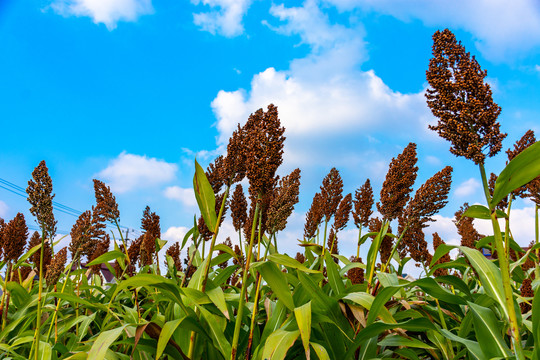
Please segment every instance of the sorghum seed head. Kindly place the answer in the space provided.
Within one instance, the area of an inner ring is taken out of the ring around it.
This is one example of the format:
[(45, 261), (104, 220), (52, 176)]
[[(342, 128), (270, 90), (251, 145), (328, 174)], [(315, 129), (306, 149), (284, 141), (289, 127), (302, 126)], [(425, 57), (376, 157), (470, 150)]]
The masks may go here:
[(372, 209), (374, 202), (373, 195), (373, 191), (369, 179), (368, 178), (364, 184), (361, 187), (355, 191), (355, 199), (353, 200), (354, 206), (353, 217), (355, 225), (359, 228), (366, 227), (373, 212)]
[(299, 200), (300, 173), (300, 169), (295, 169), (292, 173), (279, 180), (278, 185), (273, 191), (270, 197), (270, 201), (267, 213), (266, 228), (273, 232), (284, 230), (289, 217), (292, 213), (296, 204)]
[(484, 150), (487, 150), (487, 155), (491, 157), (498, 153), (502, 147), (502, 140), (507, 136), (499, 131), (500, 125), (497, 121), (501, 108), (493, 101), (490, 86), (484, 82), (487, 72), (482, 70), (475, 58), (469, 54), (449, 29), (434, 33), (433, 55), (426, 73), (428, 82), (430, 86), (426, 93), (427, 103), (433, 114), (439, 120), (436, 126), (429, 125), (430, 129), (435, 131), (443, 138), (453, 143), (449, 151), (457, 156), (463, 156), (473, 161), (477, 164), (483, 164), (485, 160)]
[(52, 180), (48, 173), (48, 169), (44, 160), (42, 160), (32, 173), (33, 180), (29, 180), (27, 189), (28, 199), (31, 205), (30, 212), (36, 217), (40, 227), (44, 233), (45, 237), (52, 240), (56, 233), (56, 226), (57, 222), (54, 217), (52, 201), (55, 196), (53, 193)]
[(324, 179), (320, 188), (321, 192), (321, 203), (322, 211), (326, 221), (329, 221), (332, 216), (336, 213), (337, 209), (342, 198), (343, 186), (343, 182), (338, 170), (333, 167)]
[(170, 256), (173, 260), (176, 271), (182, 271), (182, 267), (180, 257), (180, 244), (177, 242), (171, 246), (167, 249), (166, 254)]
[(304, 236), (306, 239), (310, 239), (314, 237), (320, 224), (322, 220), (323, 215), (322, 202), (322, 196), (319, 192), (314, 195), (310, 209), (306, 215), (306, 222), (304, 228)]
[(416, 144), (410, 142), (402, 153), (397, 156), (397, 158), (393, 158), (389, 166), (389, 170), (383, 183), (380, 195), (380, 204), (377, 202), (377, 208), (386, 220), (391, 220), (397, 218), (403, 210), (409, 199), (417, 174), (418, 168), (416, 165), (417, 160), (416, 151)]
[(60, 278), (61, 274), (64, 270), (67, 257), (67, 249), (68, 248), (64, 247), (57, 253), (55, 255), (52, 259), (51, 264), (48, 266), (45, 278), (47, 286), (51, 286), (56, 284)]
[[(445, 244), (445, 243), (440, 237), (436, 231), (434, 234), (433, 232), (433, 246), (435, 251), (437, 250), (439, 246)], [(447, 253), (441, 257), (434, 265), (450, 262), (451, 260), (449, 253)], [(434, 276), (441, 276), (448, 275), (448, 269), (442, 268), (440, 268), (436, 270), (435, 269)]]
[(112, 222), (119, 221), (119, 214), (118, 205), (111, 191), (109, 186), (107, 186), (102, 182), (98, 180), (94, 179), (94, 186), (96, 202), (97, 203), (96, 208), (97, 215), (105, 220), (103, 221), (108, 221)]
[(336, 233), (341, 230), (344, 229), (348, 222), (352, 206), (352, 194), (349, 193), (342, 199), (339, 205), (334, 218), (334, 223), (332, 227)]
[(243, 190), (242, 185), (238, 184), (235, 188), (231, 198), (231, 215), (234, 227), (237, 232), (242, 228), (246, 222), (247, 218), (247, 202)]
[(26, 224), (25, 219), (22, 213), (18, 213), (5, 227), (3, 233), (3, 245), (4, 259), (7, 261), (16, 261), (23, 254), (27, 240), (28, 236), (28, 229)]
[[(50, 244), (47, 240), (46, 242), (45, 240), (43, 250), (43, 269), (46, 269), (50, 263), (52, 259), (52, 252)], [(41, 245), (41, 237), (36, 230), (32, 235), (29, 242), (29, 247), (28, 245), (29, 250), (36, 246)], [(41, 251), (37, 250), (29, 259), (34, 265), (38, 270), (40, 267)]]
[(461, 245), (464, 246), (475, 249), (475, 243), (485, 236), (478, 233), (473, 224), (473, 218), (467, 217), (462, 216), (469, 207), (469, 203), (465, 203), (460, 208), (455, 214), (454, 222), (456, 225), (458, 233), (461, 237)]

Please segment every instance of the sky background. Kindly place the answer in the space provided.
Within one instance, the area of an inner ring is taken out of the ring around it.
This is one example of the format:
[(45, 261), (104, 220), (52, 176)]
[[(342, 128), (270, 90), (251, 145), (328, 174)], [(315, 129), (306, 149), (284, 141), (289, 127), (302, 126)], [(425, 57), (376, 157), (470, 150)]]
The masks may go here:
[[(503, 149), (510, 147), (530, 128), (540, 135), (540, 3), (532, 0), (450, 0), (329, 0), (325, 1), (181, 0), (51, 0), (30, 1), (0, 0), (0, 179), (25, 189), (34, 167), (43, 159), (48, 163), (57, 202), (83, 212), (94, 204), (92, 178), (98, 178), (110, 185), (120, 206), (121, 224), (140, 234), (140, 219), (147, 204), (161, 216), (163, 239), (174, 241), (182, 238), (198, 209), (191, 189), (195, 156), (204, 166), (221, 154), (234, 128), (253, 112), (272, 103), (277, 105), (287, 138), (281, 176), (300, 166), (303, 175), (299, 202), (286, 230), (279, 238), (281, 248), (293, 256), (298, 250), (296, 239), (302, 236), (305, 213), (324, 176), (335, 166), (342, 173), (345, 193), (354, 191), (370, 177), (377, 198), (391, 158), (397, 156), (410, 141), (418, 144), (419, 172), (415, 189), (447, 164), (455, 167), (449, 202), (427, 233), (437, 231), (447, 243), (459, 243), (452, 219), (455, 211), (465, 202), (483, 203), (478, 169), (469, 161), (449, 154), (449, 145), (426, 127), (436, 121), (425, 104), (425, 73), (430, 59), (433, 32), (449, 27), (487, 71), (495, 101), (502, 107), (501, 130), (508, 133)], [(526, 246), (533, 238), (534, 211), (530, 201), (517, 200), (513, 207), (512, 228), (517, 242)], [(0, 188), (0, 218), (11, 219), (21, 210), (34, 230), (36, 226), (25, 198), (3, 181)], [(339, 234), (341, 252), (347, 256), (354, 252), (357, 233), (353, 226)], [(57, 211), (59, 233), (68, 233), (77, 217)], [(506, 154), (487, 160), (487, 171), (499, 173), (504, 166)], [(220, 238), (233, 235), (229, 219), (225, 222)], [(489, 224), (478, 223), (481, 232), (489, 234)]]

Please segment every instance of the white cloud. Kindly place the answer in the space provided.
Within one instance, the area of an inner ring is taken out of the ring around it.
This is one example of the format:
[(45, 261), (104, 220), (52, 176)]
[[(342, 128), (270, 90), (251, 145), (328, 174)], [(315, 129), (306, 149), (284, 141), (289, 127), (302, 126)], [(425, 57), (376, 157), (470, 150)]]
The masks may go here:
[(540, 45), (540, 4), (535, 0), (517, 0), (513, 1), (499, 0), (478, 0), (474, 1), (464, 0), (412, 0), (408, 1), (386, 0), (326, 0), (327, 3), (337, 6), (341, 10), (351, 10), (357, 8), (364, 12), (369, 10), (393, 16), (404, 21), (418, 19), (428, 26), (450, 27), (462, 29), (471, 33), (475, 37), (477, 47), (485, 56), (494, 60), (503, 61), (514, 58), (517, 54), (524, 55), (528, 50)]
[(540, 65), (535, 65), (535, 70), (540, 73)]
[(427, 156), (426, 157), (426, 161), (428, 164), (438, 166), (442, 164), (442, 162), (438, 157), (430, 155), (429, 155)]
[(152, 5), (151, 0), (54, 0), (51, 5), (54, 11), (65, 16), (90, 17), (95, 24), (104, 23), (109, 30), (115, 29), (119, 21), (126, 21), (131, 22), (135, 21), (142, 15), (150, 14), (154, 11)]
[(469, 196), (473, 194), (479, 190), (481, 185), (480, 184), (475, 178), (470, 178), (459, 185), (455, 191), (454, 190), (454, 195), (458, 197), (465, 197)]
[(202, 30), (210, 32), (212, 34), (219, 34), (228, 37), (232, 37), (240, 35), (243, 33), (244, 29), (242, 22), (243, 17), (247, 12), (252, 0), (192, 0), (192, 3), (196, 5), (202, 4), (212, 7), (211, 11), (193, 14), (195, 25), (199, 26)]
[[(531, 241), (535, 239), (535, 213), (534, 215), (535, 208), (532, 206), (526, 206), (522, 208), (512, 208), (510, 214), (510, 229), (514, 239), (520, 246), (528, 246)], [(493, 235), (493, 230), (491, 220), (481, 220), (475, 219), (474, 224), (479, 233), (486, 235)], [(500, 219), (500, 228), (504, 231), (505, 227), (505, 223), (504, 219)]]
[(272, 103), (278, 106), (280, 119), (287, 130), (285, 157), (289, 165), (294, 166), (321, 163), (327, 161), (337, 166), (335, 160), (363, 157), (362, 166), (369, 166), (365, 160), (367, 155), (371, 155), (369, 163), (388, 160), (369, 145), (369, 138), (378, 132), (385, 133), (390, 129), (398, 133), (423, 133), (427, 119), (432, 119), (426, 106), (423, 93), (403, 94), (392, 90), (372, 70), (360, 71), (358, 66), (366, 59), (362, 29), (347, 28), (330, 22), (313, 1), (307, 1), (302, 8), (286, 8), (281, 5), (272, 7), (271, 13), (281, 21), (279, 26), (270, 26), (273, 30), (287, 35), (298, 34), (304, 43), (311, 47), (311, 52), (307, 57), (291, 61), (289, 70), (281, 71), (269, 68), (253, 76), (250, 90), (220, 91), (212, 103), (213, 110), (217, 118), (218, 146), (225, 144), (238, 123), (244, 123), (249, 114)]
[(193, 207), (197, 206), (197, 204), (194, 192), (192, 188), (182, 188), (178, 186), (172, 186), (166, 188), (164, 192), (165, 197), (171, 199), (176, 200), (186, 206)]
[(5, 202), (0, 200), (0, 217), (5, 219), (8, 213), (9, 207)]
[(113, 192), (124, 193), (139, 188), (149, 187), (168, 182), (174, 179), (177, 169), (177, 165), (165, 162), (165, 161), (138, 155), (130, 154), (124, 151), (116, 158), (110, 161), (108, 167), (97, 174), (97, 177), (103, 179), (110, 185)]
[(180, 242), (181, 243), (184, 237), (189, 230), (187, 227), (180, 226), (176, 227), (174, 226), (170, 226), (162, 235), (162, 239), (168, 241), (170, 245), (176, 242)]

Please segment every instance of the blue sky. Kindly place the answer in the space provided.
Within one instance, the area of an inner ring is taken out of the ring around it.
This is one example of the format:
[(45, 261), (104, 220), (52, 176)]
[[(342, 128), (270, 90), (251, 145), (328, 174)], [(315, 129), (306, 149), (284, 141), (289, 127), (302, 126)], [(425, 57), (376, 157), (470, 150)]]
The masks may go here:
[[(450, 202), (430, 231), (438, 231), (447, 242), (458, 242), (451, 218), (462, 202), (482, 202), (478, 171), (469, 161), (453, 157), (448, 151), (449, 145), (426, 128), (435, 121), (424, 102), (425, 74), (431, 54), (432, 34), (438, 29), (450, 28), (487, 71), (496, 101), (503, 109), (500, 119), (502, 130), (510, 134), (503, 145), (505, 150), (529, 128), (540, 134), (540, 4), (532, 0), (507, 1), (351, 0), (302, 1), (204, 0), (54, 0), (28, 1), (0, 0), (0, 121), (3, 136), (0, 145), (0, 178), (25, 188), (32, 170), (43, 158), (48, 163), (57, 201), (83, 212), (93, 204), (92, 177), (110, 183), (120, 205), (122, 225), (138, 229), (143, 209), (147, 204), (161, 216), (164, 237), (174, 241), (182, 236), (196, 211), (191, 185), (195, 155), (205, 165), (221, 152), (235, 126), (258, 108), (277, 104), (287, 137), (282, 175), (299, 166), (302, 171), (301, 201), (290, 221), (290, 230), (282, 235), (285, 250), (295, 253), (295, 239), (301, 235), (304, 215), (325, 174), (335, 165), (342, 173), (346, 192), (352, 192), (369, 177), (378, 195), (389, 161), (411, 141), (418, 143), (420, 171), (416, 187), (446, 165), (454, 166), (454, 179)], [(532, 240), (532, 208), (529, 202), (519, 200), (515, 206), (514, 235), (522, 245)], [(20, 210), (31, 220), (25, 199), (0, 187), (0, 216), (9, 220)], [(348, 255), (354, 247), (354, 230), (342, 232), (340, 248)], [(76, 217), (57, 212), (60, 230), (68, 233)], [(499, 172), (504, 165), (504, 154), (487, 162), (488, 171)], [(231, 233), (230, 223), (223, 227), (223, 237)]]

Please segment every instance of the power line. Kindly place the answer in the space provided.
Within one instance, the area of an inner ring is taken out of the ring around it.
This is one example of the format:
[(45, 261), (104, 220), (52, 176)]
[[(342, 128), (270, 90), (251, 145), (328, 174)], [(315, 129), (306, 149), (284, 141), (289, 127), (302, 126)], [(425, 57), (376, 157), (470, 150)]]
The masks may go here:
[[(24, 188), (2, 178), (0, 178), (0, 187), (12, 193), (22, 197), (27, 198), (27, 194)], [(62, 213), (76, 217), (79, 217), (83, 212), (80, 211), (60, 203), (56, 201), (52, 201), (54, 209), (55, 210)], [(126, 232), (140, 233), (139, 231), (133, 228), (121, 225), (119, 227), (126, 230)], [(111, 224), (107, 224), (108, 228), (116, 229), (116, 226)], [(65, 234), (69, 234), (69, 232), (62, 231)]]

